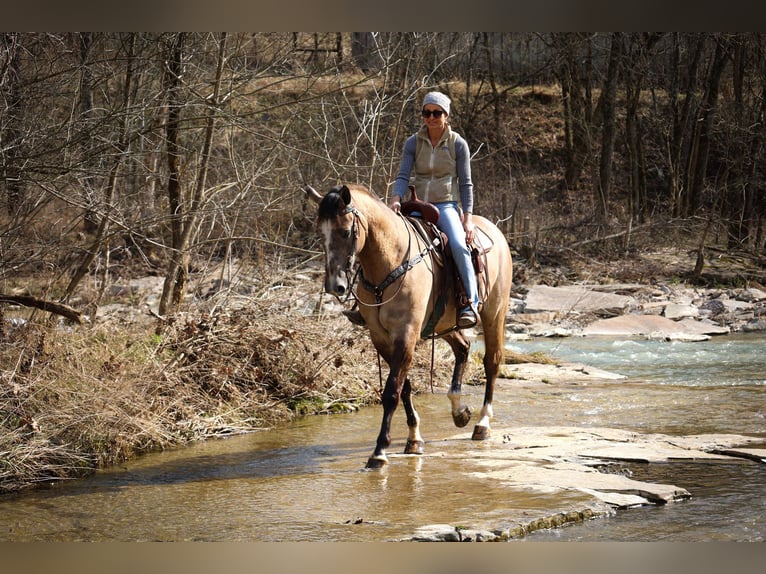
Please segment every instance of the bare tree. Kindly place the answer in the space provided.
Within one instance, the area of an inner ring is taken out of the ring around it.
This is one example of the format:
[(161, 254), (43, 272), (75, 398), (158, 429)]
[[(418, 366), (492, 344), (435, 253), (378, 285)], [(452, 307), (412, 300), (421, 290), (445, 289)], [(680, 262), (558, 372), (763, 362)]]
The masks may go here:
[(23, 100), (21, 92), (21, 47), (18, 33), (2, 33), (0, 45), (2, 52), (2, 60), (0, 64), (0, 87), (4, 96), (6, 113), (2, 114), (3, 121), (0, 127), (0, 134), (3, 144), (0, 148), (2, 156), (2, 170), (6, 193), (6, 208), (9, 215), (14, 215), (20, 210), (23, 200), (23, 187), (20, 174), (20, 147), (22, 143), (23, 123)]
[(616, 136), (616, 108), (617, 86), (620, 57), (622, 50), (622, 33), (616, 32), (611, 35), (611, 43), (609, 60), (605, 82), (599, 102), (603, 120), (601, 143), (601, 151), (599, 169), (599, 179), (595, 195), (596, 217), (601, 223), (607, 219), (609, 201), (612, 185), (612, 176), (614, 149)]
[(589, 35), (584, 33), (563, 33), (554, 35), (554, 45), (559, 57), (558, 73), (561, 86), (565, 126), (565, 147), (567, 155), (567, 162), (562, 181), (562, 187), (567, 190), (575, 189), (592, 150), (590, 119), (592, 115), (591, 103), (587, 96), (590, 92), (590, 78), (584, 74), (580, 64), (583, 51), (588, 49)]
[(207, 111), (204, 121), (204, 136), (196, 179), (188, 201), (183, 204), (179, 174), (178, 133), (182, 103), (178, 98), (180, 85), (182, 80), (185, 34), (181, 33), (176, 36), (169, 61), (169, 106), (170, 110), (167, 126), (168, 158), (170, 174), (168, 189), (172, 233), (171, 255), (159, 307), (160, 316), (177, 309), (182, 301), (185, 290), (190, 258), (190, 246), (197, 232), (202, 208), (209, 190), (206, 188), (213, 134), (217, 118), (217, 109), (221, 104), (221, 90), (226, 52), (227, 33), (222, 33), (219, 37), (212, 93), (206, 98)]

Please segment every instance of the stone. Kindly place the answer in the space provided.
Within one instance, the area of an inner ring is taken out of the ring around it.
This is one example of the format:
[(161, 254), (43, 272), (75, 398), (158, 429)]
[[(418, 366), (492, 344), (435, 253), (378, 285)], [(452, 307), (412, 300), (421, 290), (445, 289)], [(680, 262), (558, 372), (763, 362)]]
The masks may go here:
[(721, 301), (725, 307), (728, 312), (733, 313), (744, 311), (748, 311), (752, 309), (753, 305), (752, 303), (735, 299), (721, 299)]
[(700, 309), (707, 311), (713, 316), (718, 315), (726, 311), (726, 307), (721, 300), (716, 298), (707, 301), (700, 306)]
[(512, 313), (509, 318), (512, 323), (521, 323), (526, 325), (530, 325), (542, 323), (549, 323), (558, 318), (559, 313), (554, 311), (539, 311), (541, 312), (529, 313)]
[(582, 312), (620, 313), (630, 306), (635, 303), (635, 298), (611, 293), (597, 292), (576, 286), (560, 287), (551, 287), (544, 285), (537, 285), (530, 288), (526, 298), (526, 312), (541, 311), (555, 311), (563, 313)]
[(760, 319), (753, 319), (745, 323), (742, 327), (742, 331), (747, 332), (757, 332), (766, 331), (766, 320)]
[(567, 363), (550, 364), (534, 363), (500, 364), (499, 376), (508, 379), (518, 379), (543, 381), (548, 383), (599, 380), (618, 380), (625, 379), (625, 376), (580, 363), (567, 362)]
[(627, 337), (648, 336), (654, 339), (681, 340), (704, 340), (703, 336), (714, 334), (724, 334), (730, 331), (726, 328), (707, 322), (688, 320), (677, 322), (662, 316), (630, 314), (596, 321), (582, 329), (582, 335), (589, 336), (618, 336)]
[(756, 288), (746, 288), (743, 292), (739, 294), (737, 298), (743, 301), (750, 302), (758, 302), (766, 300), (766, 292), (760, 289)]
[(428, 542), (459, 542), (461, 539), (459, 531), (454, 526), (446, 524), (433, 524), (420, 527), (416, 530), (412, 538), (413, 541)]
[(529, 328), (529, 334), (535, 337), (549, 338), (560, 337), (568, 337), (572, 335), (572, 331), (564, 327), (545, 324), (536, 324)]
[(664, 309), (664, 316), (669, 319), (675, 320), (690, 317), (696, 317), (699, 315), (699, 311), (697, 307), (691, 304), (668, 303)]
[(489, 542), (497, 540), (498, 536), (492, 532), (488, 530), (462, 529), (457, 529), (460, 536), (460, 541), (465, 542)]

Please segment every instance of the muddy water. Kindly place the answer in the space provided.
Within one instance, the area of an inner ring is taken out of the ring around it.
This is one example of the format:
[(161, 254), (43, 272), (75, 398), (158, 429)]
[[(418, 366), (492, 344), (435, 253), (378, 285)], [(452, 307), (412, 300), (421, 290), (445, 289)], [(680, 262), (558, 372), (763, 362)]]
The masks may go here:
[[(475, 526), (503, 523), (509, 516), (534, 515), (556, 507), (547, 495), (506, 490), (462, 474), (459, 453), (475, 445), (452, 426), (443, 382), (433, 395), (425, 392), (416, 398), (429, 454), (451, 455), (420, 457), (393, 456), (387, 470), (368, 472), (361, 469), (371, 451), (380, 420), (380, 408), (369, 408), (353, 414), (308, 418), (272, 431), (204, 443), (170, 452), (153, 454), (87, 479), (0, 500), (0, 541), (141, 541), (145, 540), (350, 541), (396, 540), (409, 537), (419, 525), (438, 523)], [(498, 390), (495, 405), (495, 426), (555, 425), (606, 426), (669, 434), (736, 433), (766, 437), (766, 362), (763, 336), (717, 338), (709, 342), (691, 344), (573, 339), (511, 344), (516, 351), (543, 350), (563, 359), (582, 362), (628, 375), (627, 381), (578, 385), (548, 385), (511, 381)], [(722, 465), (637, 465), (631, 468), (636, 478), (675, 483), (692, 491), (693, 500), (664, 507), (627, 510), (610, 518), (530, 536), (530, 540), (766, 540), (765, 465), (742, 463)], [(406, 432), (403, 412), (396, 412), (391, 453), (402, 451)], [(478, 412), (484, 387), (467, 387), (467, 402)], [(575, 505), (582, 496), (572, 492), (560, 496)]]

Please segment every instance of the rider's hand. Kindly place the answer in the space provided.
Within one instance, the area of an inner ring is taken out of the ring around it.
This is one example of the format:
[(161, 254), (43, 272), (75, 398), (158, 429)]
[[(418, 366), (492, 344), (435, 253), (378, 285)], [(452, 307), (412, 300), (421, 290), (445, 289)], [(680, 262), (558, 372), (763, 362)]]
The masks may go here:
[(401, 204), (399, 196), (398, 195), (393, 197), (392, 201), (390, 202), (389, 206), (393, 211), (398, 212), (399, 212), (401, 208)]
[(472, 220), (472, 214), (465, 212), (463, 215), (463, 225), (465, 232), (466, 236), (466, 240), (469, 244), (473, 241), (475, 226)]

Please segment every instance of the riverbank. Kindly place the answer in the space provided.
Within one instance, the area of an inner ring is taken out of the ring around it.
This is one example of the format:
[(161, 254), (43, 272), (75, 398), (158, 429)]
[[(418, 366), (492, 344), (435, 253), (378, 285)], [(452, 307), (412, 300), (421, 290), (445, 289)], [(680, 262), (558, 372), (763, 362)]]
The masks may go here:
[[(746, 541), (766, 537), (763, 520), (762, 465), (743, 458), (701, 459), (700, 445), (710, 445), (709, 435), (762, 435), (766, 406), (763, 382), (762, 335), (722, 336), (696, 343), (577, 337), (512, 342), (511, 348), (532, 353), (539, 349), (567, 363), (580, 356), (605, 371), (623, 373), (628, 377), (603, 380), (581, 372), (546, 381), (529, 376), (504, 379), (497, 384), (492, 442), (470, 441), (471, 428), (456, 429), (449, 414), (446, 379), (437, 378), (434, 394), (428, 389), (415, 397), (426, 445), (424, 456), (402, 455), (407, 429), (401, 411), (394, 418), (389, 466), (383, 471), (363, 471), (381, 418), (379, 405), (332, 416), (311, 416), (261, 432), (202, 442), (141, 457), (87, 479), (6, 500), (0, 507), (0, 523), (12, 525), (4, 534), (6, 540), (175, 541), (378, 541), (411, 540), (430, 525), (447, 525), (437, 530), (475, 541), (487, 531), (500, 540), (524, 540), (559, 534), (572, 538), (599, 528), (607, 540)], [(692, 496), (665, 503), (648, 501), (640, 492), (662, 494), (672, 486)], [(465, 385), (466, 402), (475, 412), (481, 403), (482, 385)], [(642, 504), (623, 509), (598, 499), (593, 492)], [(611, 475), (621, 489), (627, 484), (634, 492), (603, 490)], [(676, 458), (679, 452), (699, 459), (689, 463)], [(656, 456), (660, 448), (673, 456), (667, 462)], [(574, 477), (575, 484), (562, 484), (561, 479)]]

